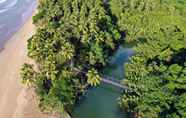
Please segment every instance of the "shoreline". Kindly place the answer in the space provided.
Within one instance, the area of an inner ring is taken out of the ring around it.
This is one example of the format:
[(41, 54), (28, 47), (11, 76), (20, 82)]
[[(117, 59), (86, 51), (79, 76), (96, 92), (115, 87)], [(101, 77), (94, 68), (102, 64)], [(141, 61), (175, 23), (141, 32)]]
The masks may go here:
[(3, 50), (7, 42), (12, 39), (12, 38), (25, 24), (30, 18), (36, 10), (38, 5), (37, 3), (39, 2), (35, 1), (30, 5), (30, 6), (27, 11), (23, 13), (20, 19), (21, 20), (20, 23), (15, 27), (17, 28), (12, 29), (10, 29), (5, 33), (9, 34), (5, 36), (2, 41), (0, 41), (1, 42), (0, 45), (0, 52)]
[(27, 57), (27, 49), (26, 47), (27, 43), (27, 39), (28, 39), (34, 34), (36, 29), (34, 25), (32, 23), (32, 16), (36, 13), (36, 9), (22, 26), (10, 39), (6, 41), (5, 45), (3, 46), (3, 50), (0, 51), (0, 118), (54, 118), (54, 117), (47, 115), (43, 114), (38, 107), (38, 102), (35, 96), (35, 92), (33, 90), (29, 90), (24, 86), (22, 85), (20, 75), (20, 69), (22, 64), (26, 62), (30, 63), (34, 62), (32, 60)]

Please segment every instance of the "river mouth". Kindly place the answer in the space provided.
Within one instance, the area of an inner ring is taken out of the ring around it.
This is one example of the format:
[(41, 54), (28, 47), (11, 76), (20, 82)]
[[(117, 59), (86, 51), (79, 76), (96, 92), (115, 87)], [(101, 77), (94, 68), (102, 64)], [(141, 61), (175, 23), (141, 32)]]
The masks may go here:
[[(120, 96), (122, 92), (122, 89), (115, 86), (102, 83), (100, 86), (89, 89), (87, 93), (84, 97), (84, 98), (79, 101), (76, 105), (73, 112), (72, 113), (72, 118), (128, 118), (128, 114), (120, 109), (118, 105), (118, 99)], [(110, 64), (105, 68), (103, 70), (103, 74), (114, 78), (120, 80), (124, 79), (124, 64), (129, 61), (129, 57), (133, 55), (133, 53), (132, 49), (128, 48), (120, 47), (113, 56), (110, 60)]]

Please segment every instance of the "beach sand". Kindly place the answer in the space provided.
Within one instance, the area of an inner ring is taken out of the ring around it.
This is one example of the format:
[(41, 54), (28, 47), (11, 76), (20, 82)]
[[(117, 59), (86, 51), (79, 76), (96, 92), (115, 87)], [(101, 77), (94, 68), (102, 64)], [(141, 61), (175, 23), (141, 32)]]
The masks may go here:
[(27, 42), (26, 44), (27, 39), (33, 35), (35, 31), (35, 27), (32, 23), (32, 18), (29, 18), (25, 24), (23, 26), (11, 39), (7, 41), (4, 48), (0, 53), (0, 118), (53, 118), (55, 117), (45, 115), (42, 113), (40, 111), (37, 104), (38, 104), (35, 96), (33, 90), (30, 90), (26, 88), (26, 87), (22, 85), (20, 75), (20, 69), (22, 64), (26, 62), (32, 63), (30, 62), (32, 62), (26, 55), (26, 48)]

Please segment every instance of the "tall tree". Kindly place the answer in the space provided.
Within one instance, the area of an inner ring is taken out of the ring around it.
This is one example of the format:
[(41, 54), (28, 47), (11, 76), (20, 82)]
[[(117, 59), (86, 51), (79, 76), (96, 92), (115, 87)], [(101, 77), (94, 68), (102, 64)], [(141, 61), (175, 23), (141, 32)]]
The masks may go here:
[(82, 94), (82, 89), (86, 89), (87, 84), (94, 85), (98, 85), (101, 80), (99, 74), (99, 70), (103, 67), (108, 63), (108, 59), (118, 47), (118, 45), (122, 40), (118, 26), (113, 23), (111, 13), (107, 8), (108, 6), (101, 0), (41, 0), (38, 9), (38, 13), (33, 18), (34, 22), (37, 27), (37, 33), (28, 40), (28, 56), (36, 61), (38, 68), (37, 72), (30, 66), (23, 66), (22, 73), (22, 78), (26, 81), (28, 81), (35, 87), (39, 97), (40, 97), (40, 105), (43, 110), (50, 111), (70, 111), (80, 95)]
[(110, 4), (112, 11), (117, 17), (120, 28), (125, 31), (126, 35), (126, 42), (137, 44), (133, 46), (136, 54), (131, 58), (129, 63), (125, 65), (126, 69), (126, 78), (123, 83), (128, 86), (129, 89), (125, 90), (123, 94), (120, 99), (119, 103), (122, 108), (126, 109), (130, 112), (134, 112), (135, 113), (134, 117), (143, 118), (182, 118), (186, 117), (186, 108), (183, 102), (185, 99), (186, 90), (185, 85), (186, 77), (185, 73), (186, 51), (185, 46), (186, 38), (186, 28), (185, 24), (186, 18), (184, 14), (186, 4), (184, 0), (174, 0), (176, 1), (168, 0), (111, 0)]

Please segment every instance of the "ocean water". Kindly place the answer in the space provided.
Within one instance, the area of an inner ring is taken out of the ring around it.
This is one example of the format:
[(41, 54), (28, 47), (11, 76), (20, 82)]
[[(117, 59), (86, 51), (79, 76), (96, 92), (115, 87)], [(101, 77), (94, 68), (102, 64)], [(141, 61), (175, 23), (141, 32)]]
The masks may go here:
[(34, 9), (36, 9), (37, 4), (36, 0), (0, 0), (0, 48), (2, 48), (6, 41), (11, 38), (12, 35), (21, 28), (21, 27), (32, 13)]

